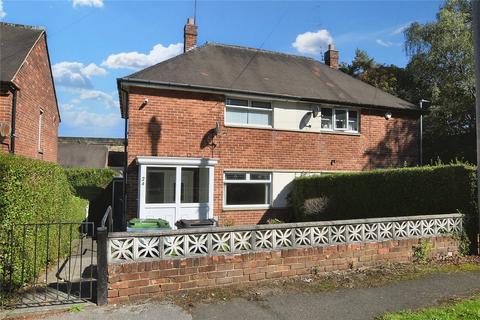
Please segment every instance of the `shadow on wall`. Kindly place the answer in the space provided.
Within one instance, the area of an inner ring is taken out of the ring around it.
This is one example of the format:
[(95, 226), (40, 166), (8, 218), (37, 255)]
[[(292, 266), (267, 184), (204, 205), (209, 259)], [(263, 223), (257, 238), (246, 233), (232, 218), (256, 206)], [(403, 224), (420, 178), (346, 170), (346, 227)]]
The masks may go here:
[(364, 156), (367, 157), (367, 162), (364, 167), (363, 170), (405, 166), (413, 166), (418, 164), (419, 145), (418, 136), (418, 121), (398, 121), (393, 118), (388, 121), (385, 137), (374, 146), (369, 148), (364, 152)]
[(158, 144), (160, 140), (161, 136), (162, 125), (160, 121), (157, 120), (157, 117), (153, 116), (152, 116), (148, 124), (148, 133), (150, 137), (151, 145), (151, 156), (158, 156)]

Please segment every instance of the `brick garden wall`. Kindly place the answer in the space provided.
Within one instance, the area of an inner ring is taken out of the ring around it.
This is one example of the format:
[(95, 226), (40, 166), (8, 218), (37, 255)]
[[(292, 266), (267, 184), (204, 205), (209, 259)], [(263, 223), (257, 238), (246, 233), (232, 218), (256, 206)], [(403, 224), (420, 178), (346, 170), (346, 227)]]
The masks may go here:
[[(416, 163), (418, 151), (417, 135), (418, 131), (418, 116), (397, 111), (389, 121), (385, 120), (383, 111), (363, 109), (361, 113), (361, 135), (352, 135), (311, 132), (301, 132), (229, 127), (224, 126), (224, 106), (225, 96), (211, 94), (138, 88), (133, 88), (129, 96), (128, 177), (128, 219), (136, 217), (138, 201), (138, 169), (135, 163), (136, 156), (191, 157), (219, 158), (215, 171), (214, 215), (218, 217), (221, 224), (228, 219), (237, 225), (262, 223), (269, 218), (283, 215), (285, 210), (275, 210), (223, 211), (223, 171), (229, 169), (294, 170), (299, 171), (347, 170), (356, 171)], [(206, 133), (215, 127), (217, 121), (220, 125), (222, 134), (214, 138), (215, 148), (201, 147), (201, 142)], [(146, 97), (149, 104), (142, 105)], [(336, 160), (335, 165), (331, 163), (332, 158)]]
[[(393, 240), (380, 242), (336, 245), (324, 247), (291, 249), (230, 255), (164, 260), (152, 260), (109, 265), (108, 303), (112, 304), (128, 302), (166, 294), (192, 290), (206, 289), (230, 285), (250, 284), (271, 279), (291, 277), (310, 274), (315, 268), (315, 272), (325, 272), (346, 270), (361, 267), (367, 267), (389, 262), (403, 263), (412, 261), (413, 248), (419, 245), (419, 239)], [(458, 242), (447, 237), (430, 238), (432, 245), (432, 255), (445, 255), (449, 252), (455, 255), (458, 251)]]

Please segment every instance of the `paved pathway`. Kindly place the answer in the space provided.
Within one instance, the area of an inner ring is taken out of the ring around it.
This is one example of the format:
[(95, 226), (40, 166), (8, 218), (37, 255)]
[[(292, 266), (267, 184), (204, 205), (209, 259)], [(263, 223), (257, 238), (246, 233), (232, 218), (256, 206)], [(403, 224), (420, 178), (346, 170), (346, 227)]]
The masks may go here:
[(241, 298), (234, 299), (230, 301), (213, 304), (202, 304), (195, 306), (189, 314), (177, 306), (163, 302), (149, 302), (142, 304), (118, 307), (112, 306), (101, 308), (88, 308), (78, 314), (64, 314), (46, 318), (51, 320), (56, 319), (74, 320), (93, 319), (117, 320), (130, 319), (161, 319), (176, 320), (191, 319), (195, 320), (218, 319), (226, 320), (235, 319), (326, 319), (356, 320), (372, 319), (376, 316), (388, 311), (398, 311), (411, 308), (420, 308), (434, 305), (453, 297), (464, 297), (480, 290), (480, 272), (460, 272), (450, 274), (446, 273), (434, 274), (420, 279), (398, 282), (375, 288), (353, 289), (344, 289), (312, 294), (287, 293), (278, 295), (267, 295), (256, 301), (251, 301)]

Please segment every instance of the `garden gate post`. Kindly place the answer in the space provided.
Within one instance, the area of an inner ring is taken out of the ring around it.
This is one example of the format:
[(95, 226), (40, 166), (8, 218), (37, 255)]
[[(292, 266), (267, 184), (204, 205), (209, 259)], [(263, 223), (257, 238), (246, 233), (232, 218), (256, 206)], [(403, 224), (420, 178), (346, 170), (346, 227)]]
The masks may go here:
[(108, 251), (107, 249), (108, 231), (107, 227), (97, 227), (97, 275), (98, 273), (97, 282), (97, 306), (106, 305), (108, 302), (108, 264), (107, 257)]

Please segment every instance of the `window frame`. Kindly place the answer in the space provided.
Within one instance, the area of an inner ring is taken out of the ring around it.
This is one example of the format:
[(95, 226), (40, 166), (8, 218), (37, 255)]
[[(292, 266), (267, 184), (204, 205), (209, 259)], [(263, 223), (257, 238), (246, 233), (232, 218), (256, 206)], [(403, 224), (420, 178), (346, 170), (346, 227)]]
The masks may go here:
[[(338, 107), (325, 107), (321, 106), (320, 123), (320, 132), (332, 132), (360, 134), (360, 121), (361, 113), (359, 108), (343, 107), (344, 106)], [(323, 118), (322, 111), (324, 109), (332, 109), (332, 118), (331, 116), (332, 123), (332, 129), (326, 129), (321, 127), (321, 123)], [(337, 110), (346, 112), (346, 128), (337, 128), (336, 120), (336, 114)], [(357, 118), (356, 122), (357, 130), (349, 130), (349, 112), (357, 112)]]
[[(269, 171), (240, 171), (236, 170), (229, 171), (227, 170), (223, 172), (223, 209), (266, 209), (271, 208), (272, 204), (273, 177), (273, 173)], [(266, 190), (266, 194), (268, 201), (264, 204), (253, 204), (231, 205), (227, 205), (227, 184), (268, 184), (268, 190)], [(245, 174), (245, 179), (239, 180), (230, 180), (226, 179), (226, 175), (230, 173)], [(260, 173), (269, 175), (269, 179), (265, 179), (251, 180), (251, 174), (257, 174)]]
[[(227, 126), (233, 126), (265, 128), (273, 128), (273, 118), (274, 110), (272, 101), (261, 99), (242, 98), (234, 97), (225, 97), (224, 112), (224, 124)], [(265, 113), (269, 113), (269, 117), (270, 123), (268, 125), (248, 123), (249, 117), (249, 110), (256, 111), (261, 111)], [(230, 110), (247, 110), (247, 123), (243, 123), (227, 122), (227, 111)], [(227, 102), (230, 100), (240, 100), (247, 101), (247, 106), (232, 105)], [(251, 104), (255, 102), (268, 103), (270, 104), (270, 108), (253, 107)]]

